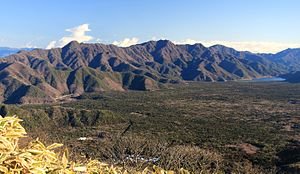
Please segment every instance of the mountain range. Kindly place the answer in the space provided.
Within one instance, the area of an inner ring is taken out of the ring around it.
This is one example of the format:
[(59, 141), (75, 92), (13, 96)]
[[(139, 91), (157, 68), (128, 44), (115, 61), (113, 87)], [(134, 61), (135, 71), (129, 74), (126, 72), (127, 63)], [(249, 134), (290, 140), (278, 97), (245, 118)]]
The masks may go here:
[(36, 49), (29, 51), (22, 51), (4, 58), (0, 59), (0, 101), (6, 103), (41, 103), (54, 102), (66, 96), (72, 95), (77, 96), (87, 92), (97, 92), (113, 90), (117, 91), (134, 90), (153, 90), (158, 89), (169, 83), (179, 83), (189, 81), (223, 81), (258, 78), (268, 76), (278, 76), (298, 71), (300, 71), (300, 49), (288, 49), (276, 54), (256, 54), (244, 51), (239, 51), (220, 45), (206, 47), (201, 44), (187, 45), (176, 45), (170, 41), (166, 40), (161, 40), (157, 41), (151, 41), (127, 47), (118, 47), (114, 45), (80, 43), (73, 41), (62, 48), (56, 48), (48, 50), (44, 49)]

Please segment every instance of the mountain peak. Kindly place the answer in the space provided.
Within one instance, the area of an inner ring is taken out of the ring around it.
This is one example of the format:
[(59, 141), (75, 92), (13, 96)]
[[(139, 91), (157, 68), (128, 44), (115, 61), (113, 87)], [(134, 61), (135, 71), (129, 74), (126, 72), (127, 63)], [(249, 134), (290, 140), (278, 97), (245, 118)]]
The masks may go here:
[(159, 49), (165, 48), (170, 49), (171, 49), (177, 46), (169, 40), (159, 40), (157, 41), (156, 42), (156, 48)]
[(217, 44), (209, 47), (210, 50), (215, 52), (219, 52), (223, 54), (229, 53), (230, 54), (237, 53), (238, 51), (233, 48), (227, 47), (223, 45)]
[(213, 45), (208, 48), (222, 49), (234, 49), (223, 45), (217, 44), (215, 45)]
[(69, 49), (76, 48), (80, 47), (80, 43), (79, 42), (74, 40), (75, 41), (72, 41), (65, 45), (63, 48), (64, 50), (64, 48)]
[(170, 46), (174, 46), (175, 44), (169, 40), (158, 40), (157, 43), (157, 45)]
[(161, 45), (165, 46), (170, 45), (176, 45), (169, 40), (156, 40), (158, 41), (150, 40), (152, 41), (145, 42), (139, 45)]

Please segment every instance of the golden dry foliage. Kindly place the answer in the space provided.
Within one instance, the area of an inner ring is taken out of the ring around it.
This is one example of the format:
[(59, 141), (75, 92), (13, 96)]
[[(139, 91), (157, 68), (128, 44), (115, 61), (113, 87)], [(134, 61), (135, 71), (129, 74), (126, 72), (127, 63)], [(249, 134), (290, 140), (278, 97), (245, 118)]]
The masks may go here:
[[(45, 145), (37, 139), (31, 142), (24, 148), (19, 148), (18, 144), (19, 138), (25, 137), (26, 133), (25, 129), (21, 125), (20, 123), (22, 120), (14, 116), (15, 117), (6, 117), (4, 118), (0, 117), (0, 173), (7, 174), (25, 174), (29, 173), (40, 174), (85, 174), (83, 173), (92, 174), (128, 174), (129, 172), (120, 167), (116, 167), (94, 160), (90, 161), (86, 164), (77, 164), (69, 160), (67, 150), (61, 154), (55, 152), (54, 149), (58, 148), (64, 145), (55, 143), (49, 146)], [(175, 171), (167, 171), (157, 166), (153, 166), (153, 168), (147, 168), (142, 171), (134, 172), (137, 174), (175, 174)], [(183, 169), (178, 172), (181, 174), (189, 174), (189, 172)]]

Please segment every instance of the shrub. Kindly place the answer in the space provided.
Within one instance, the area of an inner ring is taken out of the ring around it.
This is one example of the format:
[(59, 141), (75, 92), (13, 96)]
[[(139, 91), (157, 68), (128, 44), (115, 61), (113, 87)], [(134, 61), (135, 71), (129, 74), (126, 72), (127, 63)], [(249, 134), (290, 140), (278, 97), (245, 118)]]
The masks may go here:
[(0, 115), (2, 116), (6, 116), (8, 113), (8, 111), (5, 105), (4, 105), (0, 107)]

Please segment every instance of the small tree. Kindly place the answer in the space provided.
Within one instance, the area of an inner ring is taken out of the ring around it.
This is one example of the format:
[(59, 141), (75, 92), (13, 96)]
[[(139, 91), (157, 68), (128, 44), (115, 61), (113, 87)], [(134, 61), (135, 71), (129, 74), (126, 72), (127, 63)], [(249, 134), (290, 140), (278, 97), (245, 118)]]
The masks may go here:
[(0, 108), (0, 114), (3, 118), (4, 117), (8, 114), (7, 107), (4, 105), (3, 104)]

